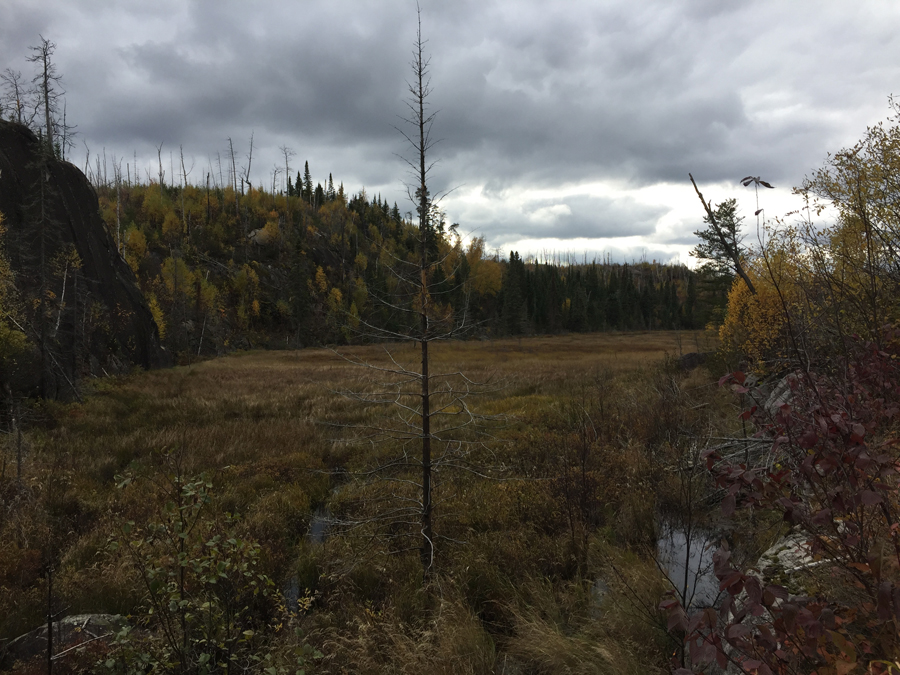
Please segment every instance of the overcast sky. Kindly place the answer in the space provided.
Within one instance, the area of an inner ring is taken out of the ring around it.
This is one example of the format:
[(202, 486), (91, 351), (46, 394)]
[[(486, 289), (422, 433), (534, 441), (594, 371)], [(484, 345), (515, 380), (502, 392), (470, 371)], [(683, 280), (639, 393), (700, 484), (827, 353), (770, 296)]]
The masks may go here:
[[(623, 0), (550, 2), (546, 0), (421, 0), (423, 30), (430, 56), (437, 145), (433, 192), (453, 190), (442, 202), (450, 221), (505, 253), (586, 252), (620, 259), (679, 259), (685, 263), (703, 212), (687, 178), (691, 171), (709, 199), (739, 198), (746, 216), (755, 211), (754, 192), (737, 184), (744, 175), (757, 175), (777, 186), (762, 196), (769, 216), (798, 207), (789, 189), (888, 114), (887, 95), (900, 90), (900, 1), (845, 0)], [(183, 146), (193, 182), (202, 183), (211, 164), (215, 175), (232, 138), (241, 166), (254, 134), (254, 184), (272, 185), (274, 167), (285, 165), (279, 147), (293, 149), (292, 174), (308, 161), (314, 182), (326, 182), (329, 173), (350, 192), (379, 193), (406, 212), (404, 140), (394, 127), (401, 124), (417, 16), (414, 0), (345, 1), (229, 0), (0, 0), (0, 67), (34, 73), (26, 58), (41, 35), (57, 44), (55, 59), (66, 89), (67, 119), (79, 129), (72, 161), (83, 167), (86, 148), (133, 165), (135, 152), (145, 181), (160, 144), (170, 180), (170, 153)]]

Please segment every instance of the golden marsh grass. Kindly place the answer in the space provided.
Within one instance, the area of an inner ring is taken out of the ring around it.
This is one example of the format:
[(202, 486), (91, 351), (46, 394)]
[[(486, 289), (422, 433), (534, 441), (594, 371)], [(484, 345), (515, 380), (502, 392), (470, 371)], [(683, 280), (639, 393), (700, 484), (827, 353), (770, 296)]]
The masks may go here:
[[(50, 483), (59, 524), (57, 588), (73, 612), (135, 611), (141, 603), (140, 586), (119, 560), (109, 556), (104, 545), (123, 520), (154, 517), (149, 487), (115, 490), (115, 476), (130, 471), (149, 478), (165, 470), (160, 451), (178, 450), (187, 475), (210, 474), (219, 509), (239, 516), (239, 530), (262, 543), (270, 571), (279, 578), (302, 572), (323, 598), (311, 629), (319, 644), (370, 649), (373, 645), (355, 637), (352, 626), (376, 606), (396, 623), (379, 628), (399, 651), (415, 654), (419, 638), (402, 627), (421, 608), (415, 558), (339, 536), (320, 550), (311, 550), (303, 538), (311, 509), (329, 500), (333, 469), (365, 467), (366, 450), (340, 440), (354, 434), (333, 425), (375, 423), (386, 409), (353, 402), (338, 392), (371, 389), (381, 376), (352, 362), (386, 365), (391, 358), (415, 371), (420, 366), (417, 343), (292, 351), (244, 352), (187, 366), (94, 382), (81, 404), (47, 404), (48, 425), (30, 431), (25, 480), (29, 490), (14, 515), (0, 521), (0, 637), (14, 637), (40, 622), (43, 581), (40, 568)], [(571, 414), (588, 396), (603, 400), (602, 441), (596, 457), (609, 457), (603, 536), (616, 538), (617, 528), (637, 532), (647, 506), (645, 478), (654, 466), (640, 444), (663, 447), (667, 442), (658, 365), (665, 357), (714, 348), (708, 335), (690, 332), (586, 334), (431, 344), (431, 373), (461, 372), (490, 386), (472, 404), (483, 412), (507, 417), (496, 435), (502, 444), (490, 452), (510, 471), (524, 473), (507, 483), (481, 484), (449, 476), (439, 481), (438, 521), (459, 543), (448, 545), (444, 573), (452, 598), (454, 628), (446, 636), (421, 638), (437, 660), (463, 659), (466, 641), (479, 642), (478, 655), (459, 672), (487, 672), (504, 657), (532, 661), (548, 672), (557, 667), (608, 672), (610, 655), (629, 660), (617, 646), (564, 640), (565, 626), (546, 624), (516, 597), (520, 585), (510, 575), (514, 569), (521, 580), (565, 578), (574, 584), (571, 544), (552, 474), (560, 465), (553, 448), (565, 448)], [(332, 499), (334, 508), (373, 509), (386, 500), (385, 488), (363, 483)], [(679, 376), (680, 385), (708, 392), (708, 375)], [(329, 673), (362, 661), (361, 652), (345, 660), (333, 653)], [(381, 672), (400, 672), (425, 657), (409, 657), (406, 667), (391, 657)], [(586, 635), (583, 598), (578, 611), (568, 608), (581, 636)], [(534, 651), (530, 646), (544, 632), (548, 651)], [(508, 640), (495, 632), (500, 624), (519, 635)], [(695, 412), (679, 413), (678, 424), (690, 423)], [(616, 501), (619, 494), (632, 494), (625, 507)], [(536, 471), (545, 477), (535, 482), (528, 476)], [(562, 590), (555, 600), (568, 607)], [(711, 416), (715, 406), (697, 409)], [(8, 460), (5, 487), (11, 487)]]

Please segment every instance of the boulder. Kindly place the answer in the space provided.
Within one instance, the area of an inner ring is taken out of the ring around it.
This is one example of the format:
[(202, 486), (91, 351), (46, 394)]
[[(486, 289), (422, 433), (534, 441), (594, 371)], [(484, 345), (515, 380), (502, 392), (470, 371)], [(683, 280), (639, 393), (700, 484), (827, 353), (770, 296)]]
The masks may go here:
[[(62, 658), (78, 645), (102, 640), (110, 642), (127, 623), (123, 616), (104, 614), (81, 614), (63, 618), (53, 623), (53, 653), (56, 658)], [(26, 662), (40, 659), (46, 655), (47, 647), (47, 625), (42, 626), (16, 638), (0, 649), (0, 669), (9, 669), (17, 662)]]

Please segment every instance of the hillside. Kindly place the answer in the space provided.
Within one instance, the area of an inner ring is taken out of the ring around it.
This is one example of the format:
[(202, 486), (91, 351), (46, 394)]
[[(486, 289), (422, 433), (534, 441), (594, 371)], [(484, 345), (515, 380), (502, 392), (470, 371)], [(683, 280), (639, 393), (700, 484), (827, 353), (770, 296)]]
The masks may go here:
[[(366, 342), (372, 338), (356, 328), (359, 321), (390, 329), (403, 329), (386, 304), (396, 290), (395, 267), (417, 255), (417, 226), (394, 205), (363, 192), (350, 196), (329, 177), (326, 187), (312, 185), (308, 169), (282, 194), (256, 188), (236, 189), (208, 176), (205, 185), (136, 184), (92, 174), (108, 230), (136, 275), (162, 329), (166, 346), (181, 355), (213, 355), (250, 344), (280, 347)], [(645, 262), (629, 264), (576, 260), (563, 256), (548, 261), (524, 260), (514, 251), (505, 258), (487, 250), (482, 239), (465, 242), (457, 234), (464, 226), (447, 223), (442, 213), (435, 219), (432, 253), (441, 263), (434, 268), (433, 294), (452, 314), (469, 316), (469, 336), (476, 337), (607, 330), (639, 330), (701, 328), (722, 314), (728, 283), (693, 272), (684, 266)]]

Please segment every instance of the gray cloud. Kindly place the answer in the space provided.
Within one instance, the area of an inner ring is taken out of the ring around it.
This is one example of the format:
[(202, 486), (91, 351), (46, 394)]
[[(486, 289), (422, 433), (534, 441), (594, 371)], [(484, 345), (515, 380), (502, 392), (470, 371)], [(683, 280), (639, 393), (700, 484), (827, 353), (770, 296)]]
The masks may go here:
[[(899, 77), (900, 5), (878, 2), (722, 2), (715, 0), (550, 3), (501, 0), (466, 2), (424, 4), (423, 26), (432, 58), (433, 110), (438, 110), (436, 190), (476, 185), (492, 196), (612, 180), (626, 189), (685, 182), (689, 170), (703, 183), (732, 182), (747, 174), (761, 175), (781, 186), (797, 184), (831, 152), (851, 143), (886, 113), (886, 97)], [(168, 152), (181, 146), (202, 166), (227, 148), (226, 138), (234, 139), (241, 163), (254, 132), (256, 182), (269, 182), (282, 144), (295, 149), (295, 171), (308, 158), (315, 180), (325, 180), (329, 171), (353, 191), (364, 186), (402, 204), (404, 165), (393, 155), (405, 151), (394, 125), (400, 124), (416, 21), (413, 3), (263, 1), (252, 6), (233, 0), (164, 1), (134, 6), (102, 0), (6, 0), (0, 34), (0, 66), (31, 72), (25, 58), (40, 33), (58, 43), (57, 61), (67, 89), (68, 114), (93, 152), (102, 150), (149, 165), (160, 142)], [(639, 234), (651, 240), (663, 209), (625, 200), (582, 196), (532, 208), (566, 205), (570, 211), (542, 220), (515, 210), (472, 215), (489, 239), (500, 241), (514, 235), (571, 238)], [(668, 240), (690, 239), (686, 228)]]
[(521, 217), (497, 224), (494, 229), (497, 236), (508, 240), (514, 238), (550, 237), (562, 240), (582, 238), (591, 239), (604, 239), (614, 237), (649, 235), (653, 233), (658, 219), (667, 212), (665, 208), (636, 203), (630, 198), (613, 199), (588, 195), (574, 195), (559, 198), (532, 200), (523, 205)]

